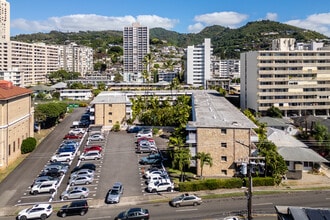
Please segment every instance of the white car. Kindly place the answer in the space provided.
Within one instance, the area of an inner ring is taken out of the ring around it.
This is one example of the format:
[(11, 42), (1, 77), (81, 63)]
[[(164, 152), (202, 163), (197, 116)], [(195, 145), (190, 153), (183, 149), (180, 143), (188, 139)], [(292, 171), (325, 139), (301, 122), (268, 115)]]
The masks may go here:
[(166, 182), (162, 182), (156, 181), (158, 182), (155, 182), (148, 184), (148, 188), (147, 189), (148, 191), (153, 193), (162, 191), (166, 191), (170, 192), (173, 191), (174, 187), (174, 184), (171, 182), (170, 181)]
[(73, 128), (75, 129), (71, 129), (69, 132), (69, 133), (77, 135), (82, 134), (86, 133), (85, 132), (85, 129), (81, 128)]
[(97, 160), (101, 159), (102, 156), (101, 155), (99, 152), (100, 151), (89, 151), (87, 152), (86, 152), (80, 155), (79, 159), (82, 160)]
[(63, 153), (53, 155), (51, 158), (51, 162), (69, 162), (74, 159), (74, 156), (72, 152), (61, 152)]
[(57, 185), (58, 181), (54, 180), (56, 181), (47, 181), (35, 184), (34, 184), (31, 188), (30, 194), (37, 195), (35, 194), (42, 193), (51, 193), (51, 194), (55, 192), (57, 188)]
[(101, 134), (93, 134), (89, 136), (88, 139), (90, 141), (104, 141), (105, 139), (103, 135)]
[(153, 170), (155, 171), (147, 172), (145, 174), (145, 178), (148, 179), (151, 177), (155, 176), (168, 175), (168, 173), (166, 171), (162, 170)]
[(147, 184), (149, 184), (155, 182), (162, 182), (166, 181), (164, 182), (170, 181), (169, 176), (165, 175), (163, 176), (154, 176), (148, 179), (147, 178), (147, 182), (146, 180)]
[(137, 138), (144, 137), (153, 137), (152, 130), (150, 129), (144, 129), (140, 131), (139, 131), (136, 136)]
[(50, 216), (52, 214), (53, 210), (52, 205), (50, 204), (36, 204), (29, 208), (23, 210), (19, 212), (16, 219), (18, 220), (35, 219), (39, 218), (43, 220), (44, 220)]

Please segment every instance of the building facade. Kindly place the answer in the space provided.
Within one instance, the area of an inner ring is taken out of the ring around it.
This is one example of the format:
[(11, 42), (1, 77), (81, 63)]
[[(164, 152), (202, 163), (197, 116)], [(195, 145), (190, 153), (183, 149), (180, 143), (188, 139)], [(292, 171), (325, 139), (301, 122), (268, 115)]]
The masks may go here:
[(59, 68), (67, 71), (68, 72), (79, 72), (83, 78), (86, 74), (88, 74), (92, 73), (94, 69), (93, 62), (93, 49), (89, 47), (83, 46), (78, 45), (74, 43), (71, 43), (67, 45), (60, 45), (59, 48)]
[(10, 41), (10, 3), (5, 0), (0, 0), (0, 41), (4, 41), (6, 42)]
[(211, 57), (213, 53), (213, 49), (211, 47), (211, 41), (209, 38), (205, 38), (207, 39), (204, 39), (204, 43), (196, 46), (188, 46), (186, 52), (185, 84), (195, 87), (202, 87), (206, 89), (207, 82), (211, 77), (211, 67), (212, 69)]
[(21, 155), (21, 145), (23, 140), (29, 137), (34, 137), (34, 130), (33, 126), (34, 122), (34, 110), (31, 98), (32, 91), (28, 89), (14, 86), (11, 82), (7, 81), (0, 81), (0, 150), (0, 169), (4, 169), (14, 161)]
[(272, 106), (279, 108), (285, 116), (298, 115), (324, 115), (329, 116), (330, 102), (330, 48), (321, 47), (324, 45), (318, 43), (306, 44), (295, 44), (295, 39), (288, 38), (278, 39), (273, 41), (273, 48), (269, 51), (252, 51), (241, 54), (241, 86), (240, 93), (241, 91), (240, 101), (242, 109), (250, 109), (263, 114)]
[(92, 48), (80, 46), (69, 46), (68, 53), (63, 53), (63, 48), (67, 48), (66, 46), (48, 45), (41, 43), (27, 43), (14, 41), (10, 41), (10, 4), (5, 0), (0, 0), (0, 72), (11, 73), (11, 72), (20, 73), (22, 82), (20, 86), (25, 86), (25, 87), (34, 85), (47, 83), (47, 75), (58, 70), (63, 69), (67, 70), (69, 72), (79, 72), (83, 76), (88, 73), (93, 71), (93, 52)]
[[(249, 153), (249, 147), (255, 139), (252, 129), (256, 127), (249, 119), (228, 101), (223, 97), (219, 96), (218, 92), (211, 90), (198, 90), (180, 91), (158, 90), (156, 91), (108, 92), (110, 91), (100, 93), (91, 103), (90, 111), (93, 112), (94, 124), (102, 126), (105, 130), (110, 129), (117, 123), (124, 126), (132, 116), (132, 104), (131, 100), (141, 96), (149, 96), (156, 97), (160, 100), (170, 100), (171, 104), (178, 96), (183, 95), (190, 96), (192, 100), (192, 120), (187, 123), (186, 130), (186, 147), (189, 148), (192, 158), (200, 152), (210, 153), (213, 160), (213, 167), (203, 166), (203, 176), (214, 177), (230, 177), (234, 176), (240, 163), (248, 161)], [(191, 161), (191, 167), (196, 167), (197, 174), (201, 176), (200, 161), (193, 159)]]
[(124, 67), (124, 73), (141, 73), (146, 70), (146, 66), (144, 61), (146, 55), (150, 52), (149, 45), (149, 31), (148, 27), (142, 27), (139, 23), (135, 23), (130, 27), (124, 27), (123, 34), (123, 53), (124, 57), (123, 61)]

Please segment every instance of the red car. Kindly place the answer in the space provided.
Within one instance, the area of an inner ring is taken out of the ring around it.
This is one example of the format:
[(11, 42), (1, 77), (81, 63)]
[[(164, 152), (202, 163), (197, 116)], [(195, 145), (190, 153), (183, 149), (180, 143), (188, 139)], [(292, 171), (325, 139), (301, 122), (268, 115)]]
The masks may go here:
[(65, 135), (63, 139), (81, 139), (82, 137), (82, 135), (78, 135), (72, 134), (68, 133), (70, 134)]
[(84, 153), (91, 151), (99, 151), (99, 153), (101, 153), (103, 149), (102, 148), (101, 146), (97, 145), (92, 145), (94, 146), (89, 146), (84, 148)]

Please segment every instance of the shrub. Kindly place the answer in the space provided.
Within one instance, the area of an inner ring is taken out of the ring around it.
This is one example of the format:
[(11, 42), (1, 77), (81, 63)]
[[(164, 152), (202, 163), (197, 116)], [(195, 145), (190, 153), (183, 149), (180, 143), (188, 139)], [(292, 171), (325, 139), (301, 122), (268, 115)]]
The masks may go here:
[(120, 125), (118, 121), (117, 121), (112, 128), (112, 132), (113, 131), (117, 132), (120, 131)]
[(32, 152), (35, 148), (37, 144), (37, 143), (36, 139), (32, 137), (29, 137), (25, 139), (22, 142), (21, 149), (21, 153), (24, 154)]
[(242, 187), (242, 180), (238, 178), (232, 178), (228, 179), (211, 179), (201, 180), (189, 182), (183, 182), (179, 183), (179, 191), (182, 192), (193, 191), (208, 190), (212, 190), (224, 188), (238, 188)]

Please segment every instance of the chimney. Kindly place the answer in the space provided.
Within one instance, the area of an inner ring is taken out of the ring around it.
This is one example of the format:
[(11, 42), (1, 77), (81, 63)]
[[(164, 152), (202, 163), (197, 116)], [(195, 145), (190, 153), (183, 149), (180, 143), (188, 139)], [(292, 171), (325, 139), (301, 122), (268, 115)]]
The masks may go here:
[(9, 89), (13, 88), (13, 83), (9, 81), (4, 80), (0, 80), (0, 88), (5, 89)]

